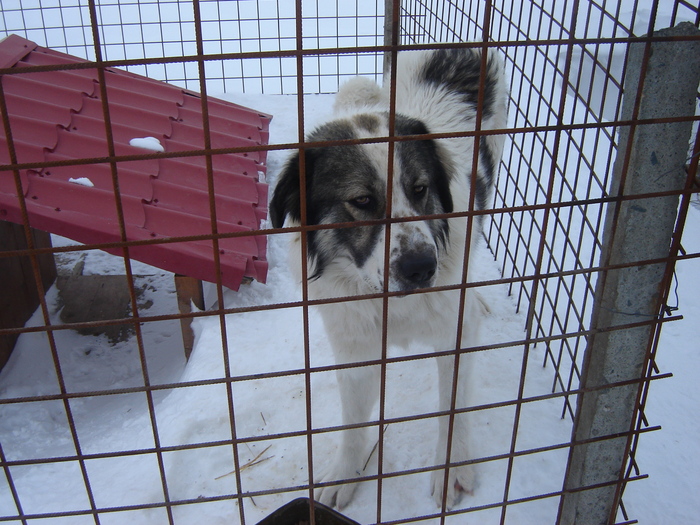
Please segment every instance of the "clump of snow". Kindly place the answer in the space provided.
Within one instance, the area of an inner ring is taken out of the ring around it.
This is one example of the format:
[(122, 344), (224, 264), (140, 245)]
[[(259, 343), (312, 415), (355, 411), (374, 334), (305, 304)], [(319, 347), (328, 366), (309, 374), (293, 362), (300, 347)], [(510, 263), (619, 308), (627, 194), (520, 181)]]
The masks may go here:
[(129, 141), (129, 143), (131, 146), (145, 149), (158, 152), (164, 152), (165, 150), (158, 138), (150, 136), (146, 137), (140, 138), (134, 138)]
[(73, 183), (84, 186), (90, 187), (94, 187), (94, 183), (88, 178), (86, 177), (72, 178), (72, 177), (68, 179), (68, 182)]

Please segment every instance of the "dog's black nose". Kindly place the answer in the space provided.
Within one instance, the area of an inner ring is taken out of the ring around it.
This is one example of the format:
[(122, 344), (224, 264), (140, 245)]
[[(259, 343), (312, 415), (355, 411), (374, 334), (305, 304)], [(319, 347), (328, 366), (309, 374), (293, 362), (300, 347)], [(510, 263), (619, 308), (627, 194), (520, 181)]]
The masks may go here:
[(418, 288), (428, 286), (436, 271), (437, 265), (436, 257), (431, 253), (420, 253), (416, 254), (405, 254), (398, 262), (398, 269), (403, 281), (412, 288)]

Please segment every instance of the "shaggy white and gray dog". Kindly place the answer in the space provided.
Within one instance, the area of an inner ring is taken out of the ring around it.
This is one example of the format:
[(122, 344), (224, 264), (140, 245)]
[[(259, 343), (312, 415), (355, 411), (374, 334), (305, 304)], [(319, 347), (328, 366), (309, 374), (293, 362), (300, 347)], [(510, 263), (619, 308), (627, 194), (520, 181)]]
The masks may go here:
[[(395, 141), (391, 178), (388, 161), (389, 111), (389, 90), (359, 77), (341, 87), (335, 102), (335, 119), (317, 128), (307, 138), (308, 143), (352, 139), (379, 139), (370, 143), (304, 148), (305, 224), (322, 225), (386, 219), (388, 209), (393, 220), (388, 230), (384, 223), (332, 229), (318, 229), (307, 232), (308, 292), (313, 299), (393, 292), (406, 293), (389, 299), (386, 315), (388, 343), (406, 346), (416, 341), (440, 351), (476, 346), (483, 307), (476, 294), (467, 289), (462, 322), (462, 341), (456, 341), (461, 291), (449, 290), (409, 293), (415, 290), (461, 284), (466, 267), (467, 219), (466, 215), (430, 219), (423, 216), (469, 211), (473, 191), (472, 209), (484, 209), (488, 203), (503, 148), (504, 135), (496, 134), (480, 136), (477, 173), (473, 178), (474, 137)], [(485, 75), (480, 130), (504, 129), (506, 125), (507, 96), (501, 59), (495, 51), (490, 51), (482, 71), (482, 50), (462, 48), (398, 53), (397, 65), (394, 136), (405, 136), (475, 131), (481, 75)], [(382, 357), (383, 299), (365, 299), (323, 305), (320, 309), (338, 364), (372, 361)], [(322, 480), (343, 482), (324, 486), (317, 494), (320, 502), (342, 508), (350, 502), (370, 450), (366, 427), (344, 430), (336, 456)], [(345, 426), (367, 422), (379, 396), (381, 368), (377, 365), (344, 368), (337, 371)], [(289, 160), (279, 177), (269, 206), (274, 227), (300, 225), (302, 214), (299, 154)], [(449, 509), (457, 503), (461, 492), (473, 491), (475, 479), (472, 465), (450, 467), (446, 486), (444, 467), (432, 471), (432, 495), (440, 506), (443, 501), (443, 487), (447, 486), (446, 503)], [(469, 461), (469, 413), (460, 413), (454, 419), (449, 463)], [(455, 358), (451, 356), (437, 357), (439, 374), (439, 410), (446, 412), (451, 408)], [(457, 408), (467, 407), (472, 355), (462, 354), (457, 391)], [(449, 418), (440, 416), (435, 465), (446, 465)], [(292, 243), (291, 263), (301, 277), (301, 233)], [(475, 220), (469, 243), (474, 243), (480, 233), (481, 220)], [(391, 180), (391, 206), (387, 201), (387, 180)], [(389, 242), (388, 267), (385, 263), (385, 243)]]

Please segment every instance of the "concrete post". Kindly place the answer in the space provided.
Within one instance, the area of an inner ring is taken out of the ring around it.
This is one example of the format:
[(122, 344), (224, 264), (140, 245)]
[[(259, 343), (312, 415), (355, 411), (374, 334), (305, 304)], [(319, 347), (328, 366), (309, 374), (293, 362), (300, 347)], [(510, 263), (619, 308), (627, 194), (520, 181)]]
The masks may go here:
[[(667, 258), (677, 216), (678, 196), (668, 196), (624, 201), (609, 205), (606, 216), (601, 262), (602, 266), (642, 262), (640, 265), (601, 273), (597, 282), (592, 325), (593, 330), (606, 330), (590, 336), (585, 355), (581, 386), (583, 393), (578, 396), (573, 438), (574, 443), (616, 435), (623, 436), (572, 446), (560, 510), (560, 524), (605, 524), (614, 522), (620, 498), (620, 480), (624, 474), (630, 444), (629, 432), (634, 429), (635, 413), (642, 382), (620, 386), (620, 382), (642, 380), (648, 367), (648, 349), (656, 326), (652, 324), (630, 329), (609, 330), (614, 327), (658, 318), (667, 264), (643, 264), (645, 260)], [(652, 119), (693, 116), (700, 77), (700, 40), (652, 42), (643, 85), (638, 86), (647, 43), (633, 43), (630, 48), (622, 119)], [(684, 122), (647, 124), (621, 128), (618, 153), (614, 169), (611, 195), (626, 196), (680, 190), (684, 188), (686, 175), (684, 169), (693, 122)], [(690, 23), (653, 33), (658, 37), (698, 37), (700, 30)], [(637, 115), (633, 115), (640, 88), (641, 92)], [(592, 489), (584, 488), (606, 483), (611, 485)]]

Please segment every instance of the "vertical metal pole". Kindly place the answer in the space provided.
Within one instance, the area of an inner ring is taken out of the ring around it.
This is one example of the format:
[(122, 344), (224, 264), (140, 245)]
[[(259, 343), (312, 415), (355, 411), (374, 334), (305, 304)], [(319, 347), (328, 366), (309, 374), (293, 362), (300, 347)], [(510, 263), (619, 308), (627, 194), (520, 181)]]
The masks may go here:
[[(394, 45), (393, 34), (395, 29), (394, 20), (395, 13), (394, 6), (394, 0), (385, 0), (384, 15), (384, 46), (390, 46)], [(383, 70), (384, 82), (388, 84), (390, 77), (392, 58), (392, 51), (385, 51), (384, 54)]]
[[(679, 198), (673, 195), (617, 201), (608, 208), (603, 236), (602, 266), (632, 265), (602, 272), (597, 282), (592, 326), (594, 333), (589, 339), (585, 357), (570, 454), (559, 518), (561, 524), (607, 524), (615, 521), (639, 398), (648, 365), (650, 342), (655, 330), (655, 323), (642, 323), (633, 328), (619, 329), (614, 327), (659, 319), (671, 261), (653, 264), (643, 262), (667, 258), (675, 225)], [(690, 23), (655, 32), (653, 36), (678, 40), (639, 42), (631, 45), (626, 77), (622, 120), (659, 119), (673, 117), (693, 117), (695, 110), (695, 99), (700, 81), (700, 30)], [(681, 122), (642, 124), (622, 127), (610, 194), (621, 197), (683, 190), (686, 176), (684, 169), (693, 123), (689, 119)]]

